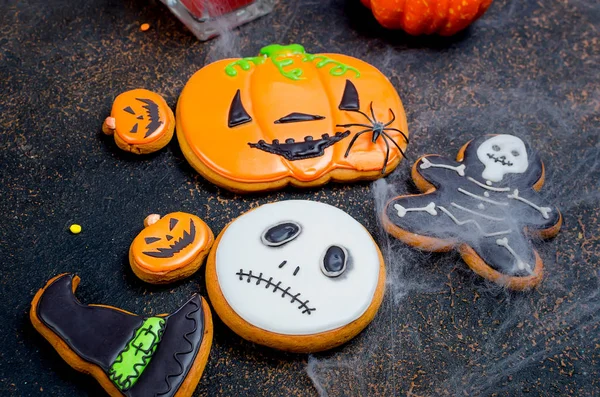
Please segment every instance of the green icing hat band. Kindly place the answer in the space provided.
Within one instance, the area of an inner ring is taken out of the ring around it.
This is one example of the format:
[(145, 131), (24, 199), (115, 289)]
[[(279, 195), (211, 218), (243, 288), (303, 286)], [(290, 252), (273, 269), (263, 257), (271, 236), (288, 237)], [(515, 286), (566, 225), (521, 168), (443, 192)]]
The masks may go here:
[(247, 71), (251, 69), (252, 65), (258, 66), (270, 59), (284, 77), (294, 80), (301, 80), (303, 72), (302, 67), (291, 69), (283, 69), (295, 63), (293, 57), (300, 55), (302, 58), (302, 62), (316, 62), (315, 67), (321, 68), (327, 65), (334, 66), (329, 69), (329, 73), (333, 76), (341, 76), (349, 72), (353, 72), (357, 78), (360, 77), (360, 72), (355, 68), (321, 54), (307, 54), (304, 47), (298, 44), (292, 44), (284, 46), (277, 44), (272, 44), (261, 48), (259, 56), (244, 58), (232, 62), (225, 67), (225, 73), (233, 78), (239, 74), (236, 66), (243, 71)]
[(109, 377), (113, 382), (123, 393), (133, 387), (147, 366), (156, 350), (164, 332), (166, 323), (164, 319), (159, 317), (151, 317), (146, 319), (143, 323), (134, 333), (133, 337), (119, 354), (112, 365), (109, 371)]

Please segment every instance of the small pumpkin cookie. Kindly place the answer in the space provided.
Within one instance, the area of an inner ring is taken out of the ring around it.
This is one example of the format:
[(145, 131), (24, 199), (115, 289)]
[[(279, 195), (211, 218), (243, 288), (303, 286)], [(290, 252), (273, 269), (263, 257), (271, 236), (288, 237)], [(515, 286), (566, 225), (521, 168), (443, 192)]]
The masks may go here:
[(364, 61), (341, 54), (309, 54), (299, 44), (265, 46), (256, 57), (220, 60), (204, 67), (193, 75), (184, 88), (177, 104), (177, 136), (183, 153), (192, 166), (204, 177), (215, 184), (236, 192), (249, 192), (279, 189), (289, 184), (301, 187), (319, 186), (331, 181), (348, 182), (377, 179), (393, 171), (403, 157), (408, 141), (407, 120), (401, 101), (393, 85), (379, 70)]
[(333, 348), (346, 342), (363, 330), (373, 319), (383, 299), (385, 280), (385, 265), (378, 246), (364, 227), (344, 211), (329, 205), (312, 201), (291, 200), (267, 204), (250, 211), (231, 222), (219, 235), (207, 261), (206, 284), (212, 306), (224, 323), (240, 336), (252, 342), (287, 351), (298, 352), (315, 352)]
[(199, 295), (195, 295), (175, 312), (169, 315), (139, 316), (114, 307), (103, 305), (89, 305), (80, 303), (74, 295), (80, 279), (72, 274), (62, 274), (48, 281), (45, 287), (38, 291), (31, 304), (30, 319), (35, 328), (55, 349), (68, 364), (78, 371), (92, 375), (110, 396), (144, 397), (149, 396), (186, 397), (192, 395), (199, 381), (207, 361), (212, 343), (213, 329), (209, 306)]
[(116, 144), (123, 150), (138, 154), (152, 153), (161, 149), (168, 144), (173, 135), (175, 123), (173, 112), (161, 96), (151, 91), (143, 89), (135, 89), (121, 94), (115, 99), (110, 116), (104, 121), (102, 129), (105, 134), (114, 136)]
[(182, 212), (173, 212), (162, 218), (155, 214), (150, 215), (144, 220), (145, 229), (141, 231), (131, 244), (129, 254), (130, 264), (133, 271), (139, 278), (147, 282), (157, 284), (167, 283), (188, 277), (197, 271), (202, 264), (214, 241), (213, 233), (206, 223), (194, 215)]

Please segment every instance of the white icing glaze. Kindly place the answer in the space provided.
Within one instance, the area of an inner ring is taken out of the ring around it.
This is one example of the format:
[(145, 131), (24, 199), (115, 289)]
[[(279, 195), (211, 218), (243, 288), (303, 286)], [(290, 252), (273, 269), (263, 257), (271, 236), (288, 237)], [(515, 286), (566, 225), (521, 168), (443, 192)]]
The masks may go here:
[[(346, 325), (360, 317), (372, 302), (379, 279), (380, 260), (377, 248), (368, 231), (358, 222), (345, 212), (327, 204), (310, 201), (288, 200), (264, 205), (237, 218), (224, 232), (216, 252), (216, 269), (219, 285), (227, 302), (237, 314), (250, 324), (267, 331), (289, 335), (308, 335), (332, 330)], [(295, 239), (279, 247), (269, 247), (261, 242), (261, 235), (265, 229), (280, 222), (291, 220), (301, 224), (302, 232)], [(346, 250), (349, 258), (346, 271), (337, 277), (328, 277), (321, 272), (320, 262), (325, 251), (332, 245), (338, 245)], [(256, 278), (262, 273), (263, 282)], [(242, 281), (238, 274), (243, 269)], [(248, 283), (248, 275), (251, 270), (252, 274)], [(288, 293), (282, 292), (289, 287)]]
[(506, 219), (504, 218), (494, 217), (489, 215), (483, 214), (469, 209), (457, 204), (453, 202), (450, 204), (454, 207), (462, 210), (489, 220), (496, 221), (503, 221)]
[(523, 270), (525, 269), (530, 273), (532, 273), (532, 269), (530, 265), (522, 260), (513, 249), (509, 244), (508, 239), (509, 238), (504, 237), (504, 238), (496, 240), (496, 244), (500, 246), (502, 246), (508, 250), (510, 254), (514, 257), (516, 261), (516, 265), (519, 270)]
[(499, 188), (488, 186), (493, 184), (490, 180), (486, 181), (487, 186), (481, 183), (475, 179), (471, 177), (466, 177), (469, 181), (474, 183), (483, 188), (491, 191), (500, 192), (506, 192), (510, 191), (510, 187), (501, 188)]
[(526, 171), (528, 167), (528, 157), (525, 145), (521, 139), (512, 135), (502, 134), (493, 137), (483, 142), (477, 149), (477, 155), (479, 160), (484, 164), (485, 168), (482, 174), (482, 178), (492, 182), (498, 182), (502, 180), (504, 175), (510, 173), (522, 173)]
[(524, 198), (520, 196), (519, 197), (519, 193), (518, 189), (515, 189), (512, 195), (508, 195), (507, 197), (509, 198), (518, 200), (530, 206), (540, 212), (545, 219), (549, 219), (549, 212), (551, 212), (552, 208), (548, 207), (541, 207)]
[(458, 166), (453, 166), (441, 164), (435, 164), (430, 162), (427, 158), (423, 157), (421, 161), (420, 169), (426, 169), (431, 167), (436, 168), (444, 168), (452, 170), (456, 172), (460, 176), (464, 176), (465, 174), (464, 169), (465, 171), (466, 165), (462, 164)]
[(468, 219), (463, 221), (458, 220), (452, 213), (442, 206), (438, 206), (438, 208), (453, 220), (456, 224), (461, 226), (465, 224), (470, 223), (476, 226), (476, 227), (481, 233), (483, 237), (492, 237), (511, 233), (510, 229), (505, 231), (493, 232), (489, 233), (485, 232), (481, 226), (478, 222), (472, 219)]
[(437, 215), (437, 211), (435, 209), (435, 204), (434, 202), (430, 202), (427, 206), (423, 207), (415, 208), (406, 208), (398, 204), (395, 204), (394, 207), (397, 211), (397, 215), (400, 217), (404, 217), (405, 216), (407, 212), (426, 212), (433, 216)]
[(506, 202), (501, 202), (486, 198), (487, 197), (480, 196), (465, 190), (461, 188), (456, 189), (462, 193), (475, 199), (490, 203), (491, 204), (507, 206), (509, 204)]

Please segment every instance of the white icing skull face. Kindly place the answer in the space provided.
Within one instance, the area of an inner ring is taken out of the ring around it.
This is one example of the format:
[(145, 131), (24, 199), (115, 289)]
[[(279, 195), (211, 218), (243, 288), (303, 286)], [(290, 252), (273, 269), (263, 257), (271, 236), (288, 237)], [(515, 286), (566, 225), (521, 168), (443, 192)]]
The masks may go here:
[(331, 330), (347, 325), (361, 316), (373, 301), (381, 266), (378, 248), (367, 230), (348, 214), (330, 205), (311, 201), (290, 200), (264, 205), (237, 218), (224, 232), (216, 252), (216, 270), (220, 289), (227, 302), (235, 312), (247, 322), (259, 328), (272, 332), (289, 335), (308, 335)]
[(486, 166), (482, 174), (482, 178), (494, 182), (498, 182), (502, 180), (504, 175), (510, 173), (522, 173), (526, 171), (528, 167), (528, 157), (525, 145), (522, 140), (515, 136), (503, 134), (495, 136), (487, 140), (480, 145), (477, 150), (478, 159)]

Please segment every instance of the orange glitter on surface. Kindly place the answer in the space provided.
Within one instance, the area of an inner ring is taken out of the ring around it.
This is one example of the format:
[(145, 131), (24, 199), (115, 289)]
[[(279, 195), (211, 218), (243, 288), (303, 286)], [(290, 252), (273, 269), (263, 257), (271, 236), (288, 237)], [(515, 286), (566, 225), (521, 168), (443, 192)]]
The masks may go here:
[(150, 29), (150, 24), (146, 23), (145, 23), (140, 26), (140, 30), (145, 32), (146, 31)]

